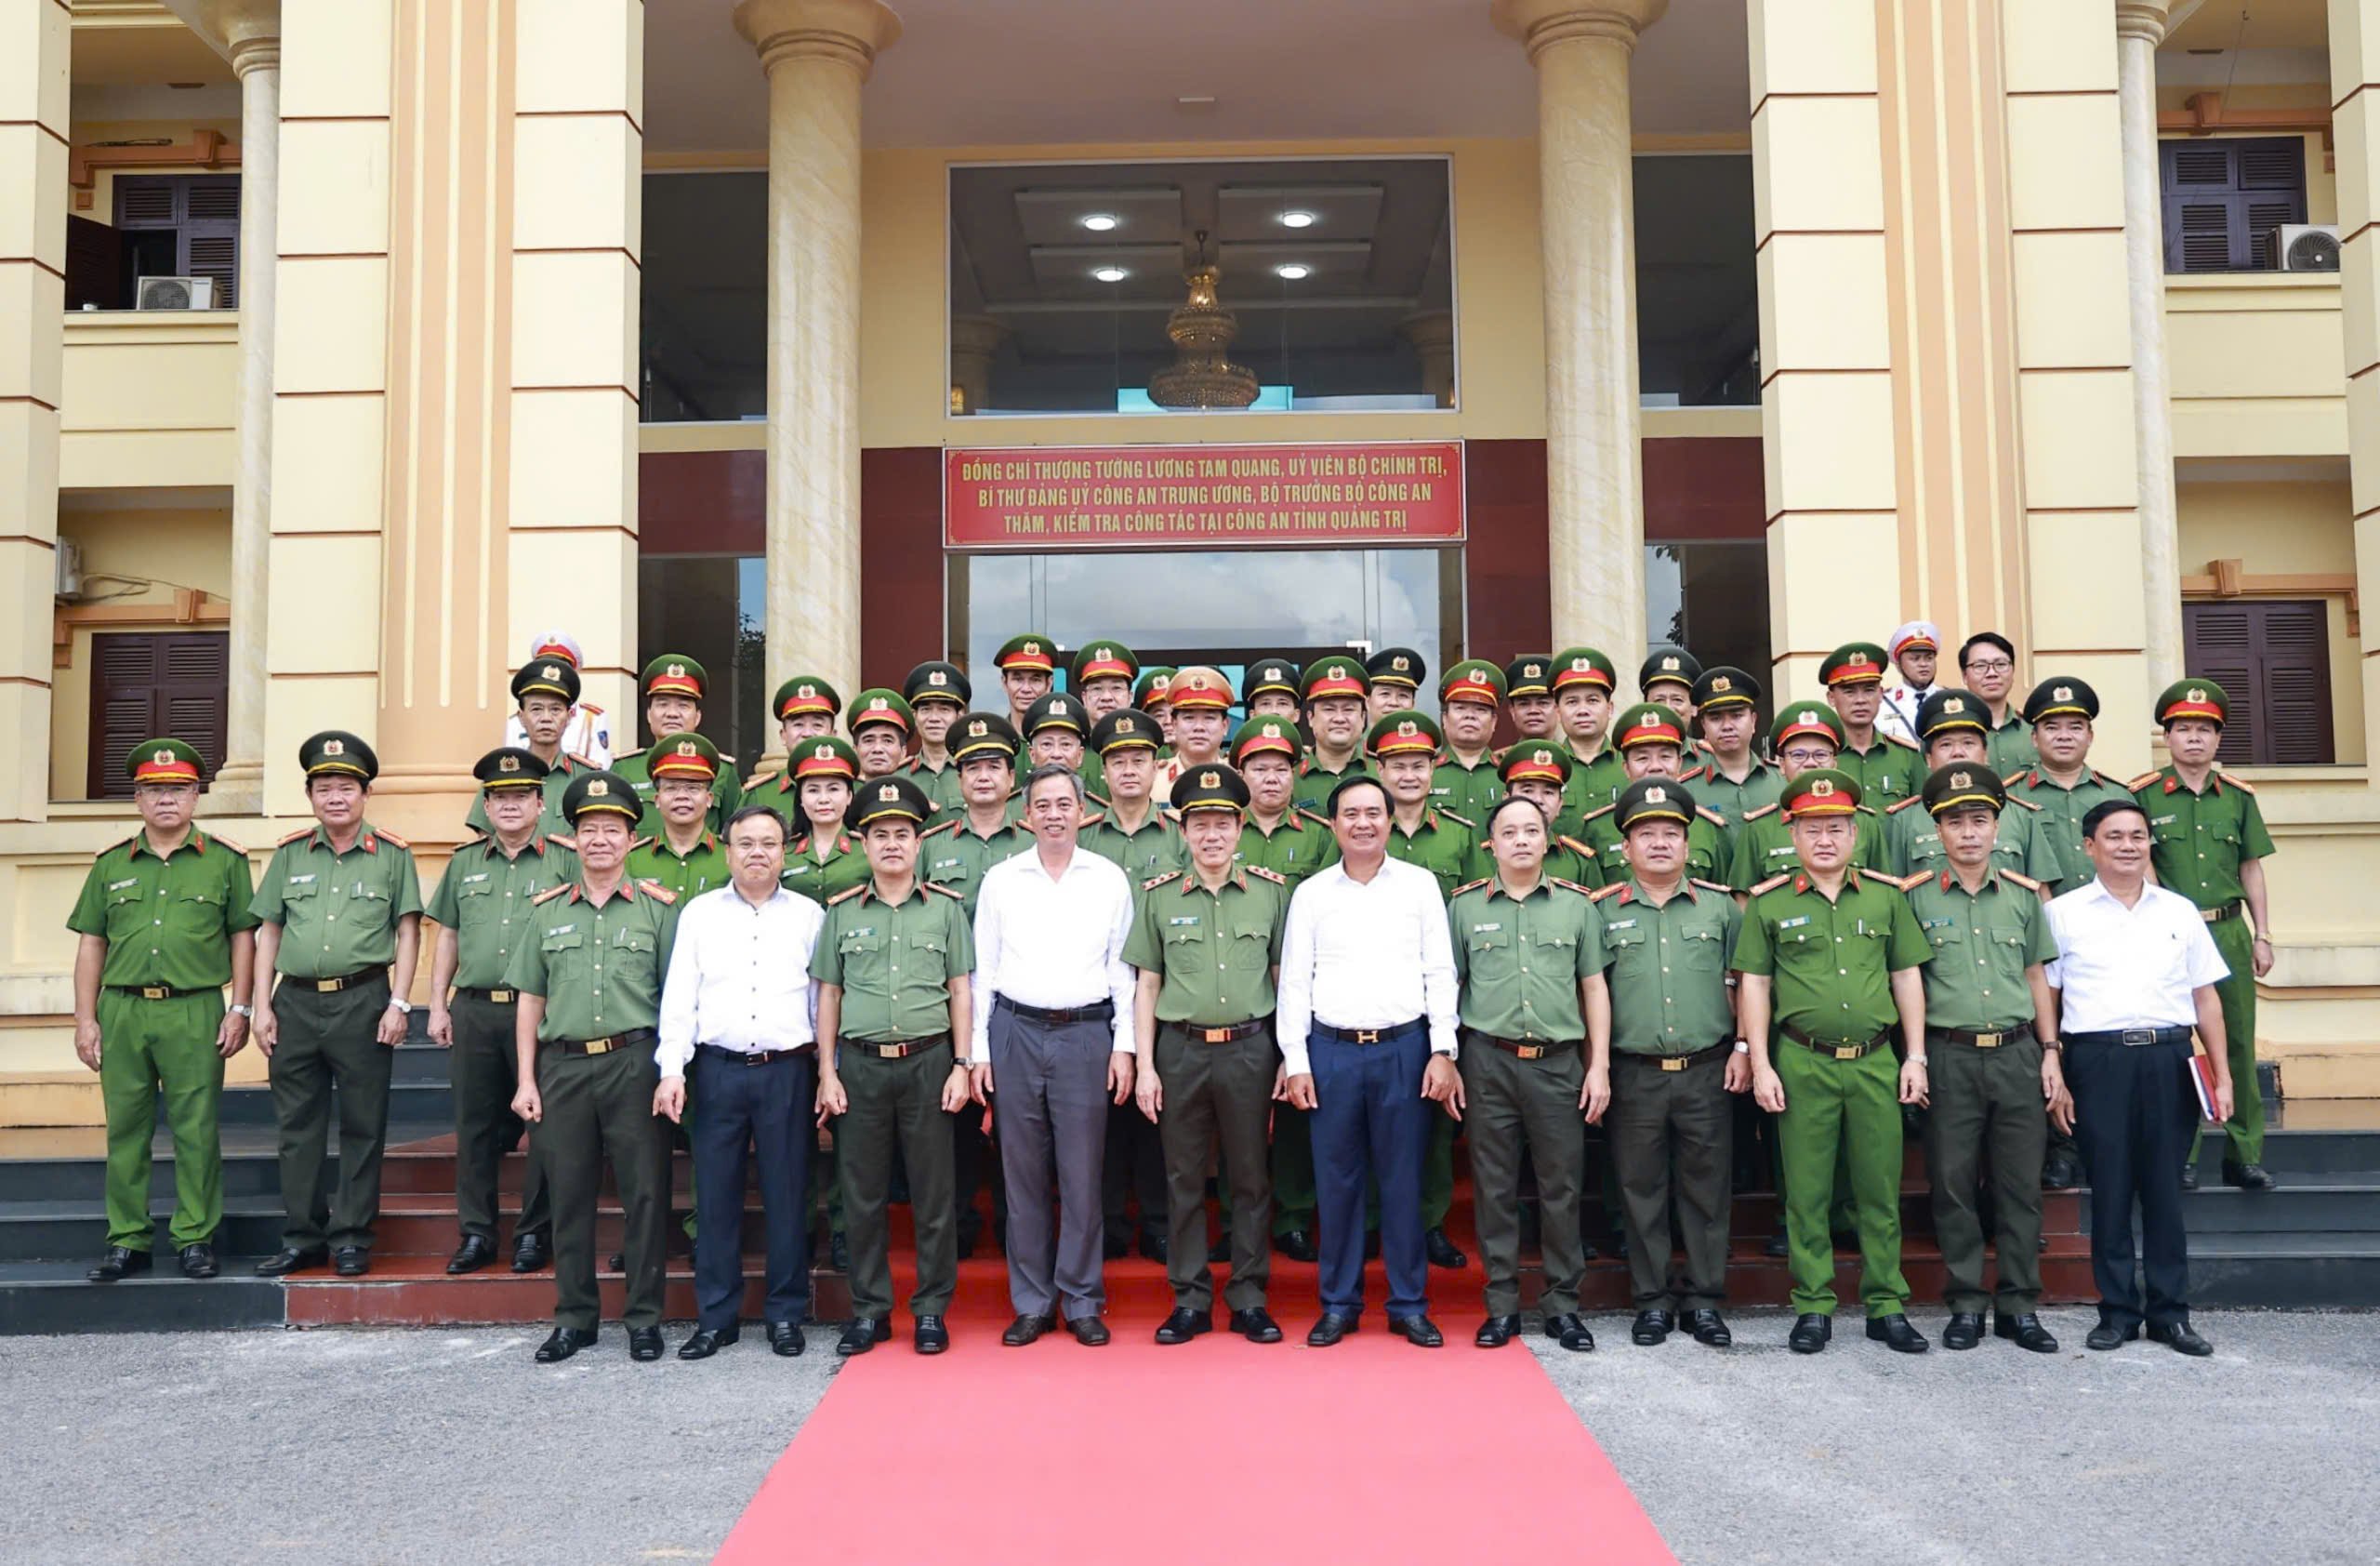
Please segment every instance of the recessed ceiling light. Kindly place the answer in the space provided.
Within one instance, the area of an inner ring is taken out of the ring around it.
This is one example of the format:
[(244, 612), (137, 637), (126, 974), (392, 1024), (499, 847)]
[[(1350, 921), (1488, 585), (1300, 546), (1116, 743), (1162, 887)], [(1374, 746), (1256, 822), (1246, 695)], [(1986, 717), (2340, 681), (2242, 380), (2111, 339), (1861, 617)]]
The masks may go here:
[(1291, 262), (1276, 266), (1276, 274), (1285, 280), (1293, 281), (1305, 279), (1311, 275), (1312, 268), (1306, 264)]
[(1128, 270), (1119, 266), (1108, 265), (1092, 269), (1091, 275), (1098, 281), (1110, 284), (1118, 283), (1130, 275)]
[(1119, 225), (1117, 216), (1105, 213), (1092, 213), (1079, 219), (1080, 226), (1092, 232), (1104, 232), (1112, 231)]
[(1280, 213), (1279, 219), (1283, 226), (1295, 230), (1301, 230), (1312, 226), (1317, 219), (1313, 212), (1302, 209), (1290, 209)]

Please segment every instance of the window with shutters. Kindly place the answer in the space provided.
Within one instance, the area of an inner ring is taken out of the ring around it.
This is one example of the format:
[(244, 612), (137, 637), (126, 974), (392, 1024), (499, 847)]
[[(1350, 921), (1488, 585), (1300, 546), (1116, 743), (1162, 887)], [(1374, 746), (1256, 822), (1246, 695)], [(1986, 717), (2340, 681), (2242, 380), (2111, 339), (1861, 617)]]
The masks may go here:
[(2230, 710), (2217, 756), (2225, 764), (2326, 764), (2335, 761), (2329, 662), (2329, 608), (2325, 600), (2298, 600), (2197, 602), (2185, 604), (2186, 656), (2189, 671), (2220, 683), (2230, 698)]
[(123, 761), (133, 748), (152, 737), (176, 737), (193, 745), (201, 754), (203, 776), (210, 781), (223, 760), (228, 708), (228, 635), (222, 632), (103, 633), (94, 636), (86, 792), (92, 799), (130, 798), (133, 784), (124, 774)]
[(214, 308), (236, 309), (240, 204), (239, 176), (123, 176), (113, 181), (115, 224), (122, 240), (119, 287), (122, 309), (137, 304), (137, 279), (145, 276), (198, 276), (215, 279)]
[(2168, 139), (2159, 143), (2167, 272), (2214, 272), (2273, 270), (2270, 232), (2279, 226), (2307, 221), (2305, 143), (2300, 138)]

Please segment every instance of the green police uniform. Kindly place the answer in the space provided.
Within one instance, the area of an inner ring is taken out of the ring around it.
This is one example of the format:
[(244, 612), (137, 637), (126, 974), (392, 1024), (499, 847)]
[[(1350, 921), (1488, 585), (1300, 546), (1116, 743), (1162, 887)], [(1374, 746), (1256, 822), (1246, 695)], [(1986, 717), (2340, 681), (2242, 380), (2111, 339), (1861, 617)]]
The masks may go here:
[(1354, 776), (1377, 776), (1368, 763), (1358, 753), (1339, 769), (1331, 770), (1322, 765), (1318, 754), (1310, 752), (1298, 765), (1298, 779), (1293, 790), (1292, 804), (1319, 817), (1327, 815), (1329, 794), (1342, 782)]
[[(592, 763), (567, 753), (560, 753), (549, 764), (541, 781), (542, 807), (536, 829), (540, 836), (567, 839), (567, 827), (561, 809), (562, 795), (571, 778), (594, 768)], [(483, 797), (476, 796), (466, 816), (466, 828), (483, 836), (494, 830), (485, 812)]]
[[(581, 693), (581, 679), (575, 665), (563, 657), (536, 659), (516, 671), (509, 685), (517, 705), (535, 696), (551, 697), (575, 708)], [(539, 759), (546, 771), (542, 778), (545, 806), (536, 830), (547, 836), (567, 835), (560, 806), (562, 792), (571, 776), (594, 764), (560, 750), (549, 762)], [(484, 835), (492, 829), (484, 810), (483, 798), (476, 795), (465, 819), (468, 829)]]
[[(1592, 858), (1581, 880), (1591, 887), (1599, 888), (1619, 883), (1629, 877), (1617, 806), (1607, 806), (1590, 813), (1579, 843)], [(1724, 885), (1732, 869), (1732, 855), (1726, 837), (1723, 816), (1698, 806), (1688, 827), (1686, 874), (1691, 878)]]
[[(669, 1203), (670, 1123), (652, 1112), (659, 1076), (654, 1055), (659, 1005), (679, 910), (672, 893), (622, 878), (598, 907), (582, 873), (534, 900), (529, 931), (511, 957), (507, 986), (546, 1002), (537, 1029), (536, 1082), (543, 1113), (538, 1128), (554, 1215), (557, 1328), (592, 1332), (600, 1318), (595, 1233), (602, 1173), (608, 1161), (623, 1211), (627, 1324), (632, 1330), (658, 1326), (665, 1287), (664, 1236)], [(634, 791), (615, 775), (594, 773), (574, 782), (569, 803), (574, 827), (591, 810), (628, 814), (616, 802)]]
[[(1772, 979), (1771, 1059), (1784, 1085), (1786, 1108), (1778, 1122), (1793, 1307), (1797, 1313), (1831, 1315), (1835, 1305), (1833, 1253), (1828, 1214), (1839, 1150), (1845, 1151), (1862, 1261), (1862, 1296), (1871, 1320), (1905, 1313), (1910, 1291), (1901, 1271), (1898, 1202), (1903, 1137), (1896, 1058), (1888, 1033), (1897, 1019), (1889, 975), (1923, 964), (1931, 954), (1904, 894), (1894, 883), (1852, 869), (1831, 900), (1802, 871), (1773, 877), (1752, 888), (1730, 965), (1738, 972)], [(1827, 783), (1837, 798), (1857, 787), (1845, 775), (1817, 769), (1789, 785), (1786, 808), (1808, 807), (1816, 784)]]
[[(810, 976), (840, 991), (833, 1065), (847, 1095), (847, 1109), (834, 1123), (854, 1320), (888, 1319), (893, 1305), (887, 1214), (896, 1161), (907, 1173), (917, 1257), (916, 1283), (908, 1305), (914, 1316), (945, 1315), (955, 1292), (957, 1259), (953, 1120), (941, 1104), (955, 1062), (949, 983), (972, 972), (974, 960), (970, 919), (955, 888), (914, 881), (898, 902), (885, 901), (871, 880), (835, 897), (814, 949)], [(852, 825), (862, 831), (870, 820), (896, 818), (923, 822), (931, 803), (906, 781), (898, 798), (879, 804), (877, 786), (853, 806)]]
[[(231, 979), (231, 936), (256, 928), (245, 851), (192, 827), (180, 845), (161, 858), (140, 832), (98, 855), (66, 922), (70, 931), (106, 942), (96, 1015), (101, 1035), (100, 1082), (107, 1123), (105, 1199), (109, 1245), (146, 1255), (154, 1242), (149, 1199), (156, 1108), (161, 1091), (175, 1152), (175, 1205), (167, 1238), (176, 1250), (214, 1241), (223, 1206), (218, 1117), (224, 1066), (217, 1046), (224, 1011), (222, 989)], [(197, 783), (199, 768), (196, 751), (179, 741), (152, 741), (135, 750), (128, 766), (137, 782)]]
[[(424, 911), (413, 856), (406, 843), (365, 822), (345, 852), (337, 851), (320, 825), (285, 837), (267, 865), (251, 906), (259, 921), (282, 926), (272, 1005), (280, 1028), (271, 1064), (287, 1250), (369, 1248), (378, 1202), (394, 1052), (377, 1042), (377, 1027), (390, 1000), (389, 966), (395, 959), (401, 922)], [(312, 737), (300, 750), (310, 778), (327, 774), (372, 778), (377, 761), (360, 738), (334, 732)], [(336, 1085), (340, 1152), (336, 1201), (325, 1204), (320, 1187)]]
[[(1519, 1312), (1520, 1174), (1525, 1158), (1538, 1170), (1544, 1268), (1540, 1307), (1550, 1318), (1576, 1312), (1586, 1263), (1579, 1220), (1584, 1153), (1583, 1093), (1586, 1033), (1580, 987), (1606, 965), (1594, 910), (1580, 884), (1543, 880), (1516, 898), (1499, 874), (1458, 887), (1448, 909), (1464, 1049), (1466, 1115), (1488, 1315), (1497, 1319)], [(1424, 1220), (1435, 1228), (1445, 1214), (1426, 1212)]]
[(1872, 808), (1888, 811), (1896, 802), (1914, 798), (1924, 776), (1924, 759), (1913, 746), (1878, 731), (1871, 744), (1863, 750), (1846, 740), (1835, 764), (1851, 775), (1861, 784), (1863, 798), (1875, 802)]
[(1034, 835), (1018, 820), (1007, 818), (989, 833), (978, 832), (963, 813), (945, 820), (926, 832), (922, 858), (927, 880), (948, 888), (961, 897), (966, 913), (972, 919), (984, 877), (991, 867), (1033, 846)]
[[(1474, 822), (1482, 822), (1506, 791), (1491, 747), (1472, 763), (1464, 763), (1449, 745), (1439, 750), (1430, 794), (1431, 803)], [(1498, 710), (1506, 684), (1501, 670), (1482, 659), (1467, 659), (1448, 669), (1439, 685), (1439, 701), (1442, 714), (1450, 703), (1465, 703)]]
[[(498, 1214), (498, 1171), (502, 1156), (519, 1144), (527, 1129), (510, 1108), (519, 1086), (515, 995), (506, 983), (511, 957), (530, 925), (536, 896), (576, 880), (579, 865), (570, 849), (549, 836), (534, 835), (518, 853), (509, 854), (493, 835), (456, 849), (429, 900), (427, 915), (456, 937), (454, 992), (446, 1003), (453, 1037), (449, 1068), (454, 1089), (458, 1217), (462, 1234), (496, 1241)], [(531, 1141), (515, 1237), (549, 1234), (551, 1219), (540, 1140)]]
[(1267, 832), (1250, 816), (1235, 852), (1235, 864), (1263, 868), (1284, 877), (1292, 887), (1339, 859), (1338, 844), (1325, 821), (1291, 809)]
[[(901, 691), (914, 716), (921, 703), (941, 703), (963, 716), (972, 701), (972, 683), (962, 670), (944, 660), (931, 660), (912, 668)], [(964, 808), (957, 757), (950, 750), (949, 736), (945, 733), (944, 763), (939, 766), (930, 765), (922, 751), (909, 760), (902, 770), (924, 793), (936, 815)]]
[(1554, 825), (1558, 834), (1580, 836), (1588, 815), (1613, 803), (1628, 780), (1624, 763), (1616, 751), (1606, 748), (1590, 760), (1581, 760), (1573, 753), (1561, 805)]
[(715, 833), (706, 830), (682, 853), (671, 845), (666, 836), (638, 839), (627, 858), (627, 873), (635, 880), (654, 882), (668, 889), (681, 902), (730, 883), (733, 874), (723, 844)]
[[(651, 660), (641, 672), (641, 692), (646, 698), (662, 692), (690, 697), (698, 703), (704, 699), (708, 678), (701, 663), (679, 654), (664, 654)], [(630, 782), (643, 809), (638, 825), (641, 835), (658, 835), (663, 825), (654, 800), (653, 750), (649, 750), (615, 757), (608, 771)], [(705, 824), (713, 831), (722, 831), (726, 818), (742, 803), (742, 788), (734, 766), (718, 767), (712, 782), (713, 802)]]
[[(1137, 826), (1126, 827), (1116, 806), (1086, 816), (1078, 834), (1080, 846), (1118, 865), (1132, 884), (1185, 866), (1187, 857), (1177, 821), (1153, 797), (1144, 802), (1145, 813)], [(1125, 709), (1102, 718), (1093, 727), (1092, 747), (1103, 759), (1124, 748), (1157, 751), (1162, 737), (1154, 718), (1135, 709)]]
[(1682, 774), (1681, 778), (1693, 792), (1698, 803), (1718, 816), (1732, 834), (1752, 813), (1775, 807), (1783, 787), (1783, 774), (1770, 763), (1754, 756), (1749, 770), (1741, 779), (1732, 778), (1720, 772), (1716, 761), (1709, 761)]
[[(1951, 867), (1909, 879), (1907, 896), (1932, 958), (1924, 966), (1929, 1096), (1925, 1137), (1933, 1214), (1948, 1278), (1944, 1300), (1953, 1313), (1981, 1314), (1988, 1296), (2003, 1320), (2036, 1310), (2040, 1294), (2041, 1183), (2047, 1132), (2042, 1087), (2042, 1047), (2032, 1032), (2035, 1008), (2027, 970), (2057, 958), (2036, 881), (1994, 866), (1972, 893)], [(1935, 812), (2004, 799), (2003, 787), (1979, 765), (1939, 768), (1926, 785), (1926, 805)], [(1988, 1294), (1983, 1281), (1985, 1238), (1977, 1209), (1977, 1189), (1989, 1171), (1996, 1222), (1997, 1289)]]
[[(1790, 870), (1797, 863), (1781, 805), (1774, 804), (1750, 812), (1738, 829), (1727, 883), (1738, 894), (1748, 894), (1756, 884)], [(1858, 826), (1851, 859), (1853, 869), (1880, 870), (1886, 857), (1880, 818), (1864, 805), (1858, 806)]]
[[(1725, 1297), (1733, 1106), (1724, 1082), (1737, 1030), (1727, 965), (1741, 917), (1724, 883), (1686, 878), (1659, 903), (1631, 873), (1595, 895), (1611, 1006), (1611, 1102), (1605, 1118), (1628, 1250), (1633, 1303), (1638, 1311), (1716, 1309)], [(1648, 799), (1650, 779), (1624, 791), (1621, 814), (1633, 821), (1677, 817), (1676, 803)], [(1673, 1274), (1673, 1208), (1684, 1267)]]
[(870, 874), (861, 841), (845, 830), (829, 833), (823, 829), (802, 832), (788, 848), (781, 883), (785, 888), (824, 904), (865, 882)]
[[(1993, 865), (2024, 875), (2035, 883), (2057, 890), (2065, 867), (2040, 821), (2038, 807), (2013, 799), (2000, 816), (1992, 854)], [(1937, 824), (1915, 794), (1889, 808), (1884, 829), (1884, 858), (1878, 868), (1902, 881), (1913, 874), (1932, 874), (1949, 864)]]
[(2134, 794), (2122, 782), (2087, 767), (2070, 787), (2061, 784), (2037, 765), (2008, 774), (2003, 780), (2013, 801), (2033, 805), (2040, 813), (2034, 820), (2060, 864), (2056, 884), (2062, 890), (2076, 889), (2094, 878), (2096, 871), (2083, 847), (2081, 821), (2094, 806), (2109, 800), (2130, 800)]
[(1990, 763), (1996, 774), (2004, 776), (2006, 773), (2030, 764), (2038, 758), (2031, 737), (2031, 726), (2012, 705), (2005, 720), (1990, 726), (1987, 734)]
[[(1292, 803), (1318, 814), (1327, 812), (1329, 794), (1342, 780), (1358, 776), (1375, 776), (1368, 761), (1363, 738), (1359, 736), (1348, 759), (1336, 769), (1324, 766), (1319, 750), (1310, 750), (1299, 764)], [(1363, 665), (1350, 657), (1334, 656), (1316, 660), (1304, 672), (1302, 696), (1308, 711), (1318, 700), (1351, 697), (1365, 702), (1369, 691), (1369, 677)]]

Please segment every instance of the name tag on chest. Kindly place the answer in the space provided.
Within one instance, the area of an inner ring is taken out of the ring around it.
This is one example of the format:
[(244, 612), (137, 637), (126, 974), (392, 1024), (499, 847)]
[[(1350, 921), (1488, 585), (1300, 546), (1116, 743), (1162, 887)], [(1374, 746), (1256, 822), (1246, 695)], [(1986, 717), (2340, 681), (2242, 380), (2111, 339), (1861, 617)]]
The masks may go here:
[(1805, 915), (1779, 921), (1776, 927), (1779, 932), (1807, 926), (1811, 922), (1811, 917)]

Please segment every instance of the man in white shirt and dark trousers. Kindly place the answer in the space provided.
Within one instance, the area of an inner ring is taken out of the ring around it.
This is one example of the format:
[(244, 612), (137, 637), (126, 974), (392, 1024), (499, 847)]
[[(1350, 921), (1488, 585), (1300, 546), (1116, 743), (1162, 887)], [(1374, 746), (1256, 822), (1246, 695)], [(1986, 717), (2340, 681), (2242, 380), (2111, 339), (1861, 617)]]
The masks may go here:
[[(1036, 847), (995, 865), (984, 877), (975, 913), (972, 1064), (977, 1098), (995, 1105), (1009, 1215), (1006, 1244), (1014, 1321), (1002, 1336), (1006, 1346), (1025, 1346), (1054, 1328), (1061, 1310), (1078, 1341), (1098, 1347), (1110, 1339), (1104, 1322), (1102, 1172), (1108, 1107), (1124, 1102), (1136, 1084), (1132, 970), (1121, 958), (1134, 909), (1130, 882), (1113, 862), (1076, 846), (1085, 802), (1079, 776), (1063, 765), (1036, 766), (1025, 782), (1025, 819)], [(1054, 1229), (1051, 1219), (1052, 1164), (1059, 1209)]]
[[(2147, 881), (2153, 842), (2147, 816), (2136, 803), (2118, 798), (2093, 806), (2082, 818), (2084, 848), (2096, 871), (2095, 880), (2051, 901), (2046, 912), (2060, 955), (2046, 970), (2056, 993), (2067, 1080), (2075, 1101), (2076, 1133), (2090, 1177), (2093, 1274), (2100, 1294), (2100, 1322), (2085, 1338), (2089, 1349), (2110, 1350), (2139, 1336), (2144, 1320), (2149, 1338), (2196, 1358), (2213, 1351), (2188, 1320), (2187, 1241), (2178, 1173), (2202, 1112), (2192, 1081), (2193, 1027), (2212, 1068), (2215, 1120), (2228, 1118), (2232, 1094), (2220, 1000), (2215, 987), (2229, 975), (2194, 903)], [(2136, 1200), (2140, 1213), (2142, 1291), (2135, 1278), (2133, 1211)]]
[(1292, 896), (1283, 938), (1277, 997), (1277, 1031), (1289, 1102), (1313, 1112), (1322, 1312), (1306, 1341), (1326, 1347), (1356, 1330), (1364, 1305), (1364, 1213), (1366, 1176), (1378, 1180), (1389, 1328), (1420, 1347), (1439, 1347), (1444, 1336), (1425, 1313), (1427, 1264), (1421, 1211), (1421, 1167), (1438, 1105), (1459, 1119), (1464, 1099), (1457, 1066), (1457, 982), (1445, 904), (1432, 871), (1387, 857), (1390, 800), (1376, 778), (1351, 776), (1332, 790), (1327, 806), (1342, 860), (1301, 883)]
[(815, 989), (808, 972), (825, 912), (815, 901), (781, 888), (787, 823), (774, 809), (753, 804), (732, 815), (724, 829), (732, 883), (692, 899), (681, 912), (661, 1005), (654, 1112), (678, 1122), (686, 1111), (690, 1066), (699, 1109), (691, 1131), (696, 1208), (694, 1255), (697, 1330), (677, 1351), (681, 1360), (702, 1360), (738, 1340), (744, 1285), (741, 1255), (747, 1148), (757, 1167), (763, 1208), (767, 1289), (762, 1312), (772, 1350), (788, 1358), (803, 1351), (801, 1323), (810, 1304), (807, 1183), (814, 1087)]

